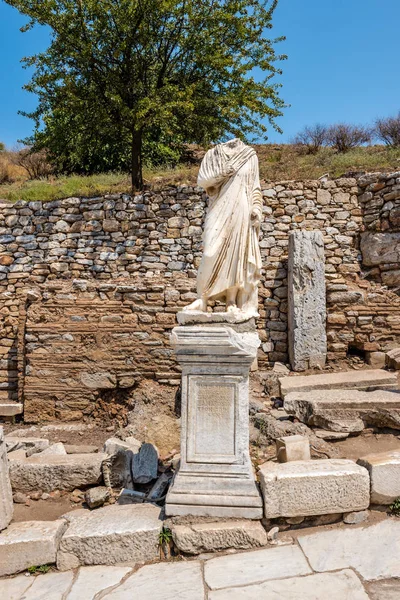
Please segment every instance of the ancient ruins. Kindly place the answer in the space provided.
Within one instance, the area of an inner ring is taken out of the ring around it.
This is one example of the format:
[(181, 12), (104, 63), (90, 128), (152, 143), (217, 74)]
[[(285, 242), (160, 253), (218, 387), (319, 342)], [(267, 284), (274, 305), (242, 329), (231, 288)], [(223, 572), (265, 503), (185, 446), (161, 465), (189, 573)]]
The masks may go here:
[(400, 497), (400, 400), (398, 374), (400, 367), (400, 173), (377, 173), (301, 182), (260, 183), (254, 150), (235, 140), (212, 149), (201, 167), (198, 187), (179, 186), (136, 194), (23, 203), (0, 201), (0, 589), (2, 597), (35, 598), (54, 585), (54, 598), (127, 598), (138, 590), (155, 597), (163, 580), (166, 598), (223, 600), (227, 598), (283, 597), (294, 586), (312, 599), (319, 590), (333, 589), (331, 598), (383, 598), (387, 590), (400, 595), (398, 562)]

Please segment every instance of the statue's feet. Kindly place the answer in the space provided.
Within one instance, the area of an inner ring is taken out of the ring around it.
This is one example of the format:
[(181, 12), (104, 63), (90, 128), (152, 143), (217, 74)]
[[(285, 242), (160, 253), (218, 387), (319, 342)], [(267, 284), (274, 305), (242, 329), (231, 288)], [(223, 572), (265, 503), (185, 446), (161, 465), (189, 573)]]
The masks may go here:
[(197, 311), (206, 312), (207, 310), (207, 300), (202, 298), (199, 298), (193, 302), (189, 305), (186, 306), (182, 309), (186, 312), (193, 312)]

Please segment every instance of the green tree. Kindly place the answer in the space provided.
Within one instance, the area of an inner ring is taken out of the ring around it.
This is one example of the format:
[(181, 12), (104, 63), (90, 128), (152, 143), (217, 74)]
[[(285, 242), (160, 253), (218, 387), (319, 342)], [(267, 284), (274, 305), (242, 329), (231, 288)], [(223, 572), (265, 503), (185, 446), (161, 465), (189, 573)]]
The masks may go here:
[(5, 144), (1, 142), (0, 143), (0, 152), (4, 152), (5, 150)]
[[(86, 131), (105, 130), (109, 135), (119, 136), (123, 144), (129, 145), (132, 186), (137, 189), (142, 185), (143, 142), (151, 138), (151, 132), (159, 131), (167, 139), (176, 139), (206, 144), (232, 134), (247, 137), (251, 132), (263, 137), (267, 129), (263, 119), (279, 130), (275, 121), (284, 106), (278, 92), (278, 85), (271, 80), (280, 70), (275, 63), (284, 57), (275, 54), (274, 43), (283, 39), (270, 40), (265, 34), (272, 26), (272, 19), (278, 0), (4, 0), (30, 18), (25, 31), (37, 24), (50, 26), (52, 33), (51, 44), (45, 52), (24, 59), (25, 65), (34, 68), (34, 74), (26, 89), (37, 94), (39, 99), (38, 109), (30, 115), (37, 121), (33, 140), (40, 140), (41, 128), (47, 133), (72, 119), (86, 119)], [(263, 75), (256, 81), (255, 70)]]

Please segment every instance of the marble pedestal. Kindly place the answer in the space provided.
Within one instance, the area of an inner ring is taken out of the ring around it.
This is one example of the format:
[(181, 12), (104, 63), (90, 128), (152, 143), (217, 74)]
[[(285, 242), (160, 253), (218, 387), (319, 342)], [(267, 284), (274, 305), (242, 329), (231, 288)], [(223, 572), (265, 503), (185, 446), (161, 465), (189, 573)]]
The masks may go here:
[(256, 332), (254, 319), (241, 320), (222, 313), (190, 315), (179, 313), (178, 320), (183, 326), (174, 328), (171, 338), (182, 372), (181, 465), (166, 499), (166, 512), (167, 516), (180, 515), (195, 515), (219, 517), (235, 517), (257, 519), (262, 517), (262, 501), (254, 479), (249, 453), (248, 380), (250, 367), (255, 357), (260, 342)]

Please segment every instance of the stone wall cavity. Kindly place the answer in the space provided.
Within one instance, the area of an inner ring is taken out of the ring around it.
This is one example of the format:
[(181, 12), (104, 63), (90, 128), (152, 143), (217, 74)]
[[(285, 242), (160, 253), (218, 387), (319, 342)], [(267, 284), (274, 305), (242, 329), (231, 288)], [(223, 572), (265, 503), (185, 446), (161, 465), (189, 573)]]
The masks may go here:
[[(198, 187), (180, 186), (134, 196), (114, 195), (98, 198), (71, 198), (49, 202), (0, 203), (0, 402), (24, 399), (27, 418), (78, 418), (96, 411), (109, 398), (123, 399), (141, 378), (152, 378), (164, 383), (177, 384), (179, 372), (167, 340), (177, 311), (195, 297), (196, 273), (201, 257), (201, 236), (207, 195)], [(399, 257), (371, 269), (361, 257), (360, 242), (368, 234), (398, 235), (395, 209), (400, 200), (399, 173), (324, 181), (282, 182), (263, 185), (264, 204), (260, 243), (264, 267), (260, 286), (258, 327), (262, 342), (259, 354), (259, 368), (266, 369), (275, 361), (288, 361), (287, 302), (288, 293), (287, 264), (289, 231), (305, 229), (321, 231), (324, 240), (327, 305), (328, 361), (346, 357), (349, 346), (363, 350), (388, 348), (400, 342), (399, 296), (390, 287), (393, 280), (383, 278), (389, 264), (393, 273)], [(371, 219), (373, 205), (371, 201), (380, 196), (379, 217)]]

